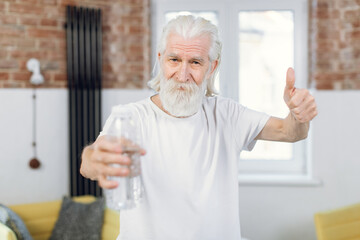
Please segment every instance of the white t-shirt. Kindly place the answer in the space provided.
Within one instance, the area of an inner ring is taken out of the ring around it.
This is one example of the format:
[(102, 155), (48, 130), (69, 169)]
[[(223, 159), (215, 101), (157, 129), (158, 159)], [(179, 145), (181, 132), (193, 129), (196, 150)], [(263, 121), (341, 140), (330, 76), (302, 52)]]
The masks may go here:
[[(255, 138), (263, 128), (269, 118), (268, 115), (248, 109), (232, 100), (220, 97), (204, 97), (203, 103), (200, 110), (192, 116), (185, 118), (175, 118), (165, 113), (152, 102), (150, 98), (127, 105), (135, 111), (141, 134), (143, 147), (148, 153), (142, 157), (142, 174), (146, 196), (137, 208), (120, 212), (120, 233), (118, 240), (217, 240), (221, 239), (232, 240), (241, 240), (240, 233), (238, 183), (238, 160), (241, 150), (251, 150), (255, 144)], [(106, 134), (109, 124), (105, 124), (102, 134)]]

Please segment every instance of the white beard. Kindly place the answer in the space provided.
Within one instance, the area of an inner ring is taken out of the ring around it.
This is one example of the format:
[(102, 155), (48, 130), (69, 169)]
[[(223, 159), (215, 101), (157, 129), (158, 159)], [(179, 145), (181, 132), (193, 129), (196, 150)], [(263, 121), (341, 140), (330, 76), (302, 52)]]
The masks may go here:
[(207, 82), (205, 78), (200, 87), (194, 82), (184, 83), (180, 83), (173, 79), (167, 79), (162, 75), (160, 82), (160, 89), (159, 94), (162, 105), (165, 110), (172, 115), (176, 117), (187, 117), (192, 115), (196, 113), (199, 109), (202, 103), (203, 98), (205, 93)]

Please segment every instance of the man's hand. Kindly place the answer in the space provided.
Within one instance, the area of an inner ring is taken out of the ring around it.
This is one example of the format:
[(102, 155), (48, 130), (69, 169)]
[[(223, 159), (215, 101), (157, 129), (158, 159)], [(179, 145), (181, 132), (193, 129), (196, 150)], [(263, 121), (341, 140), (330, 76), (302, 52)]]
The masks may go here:
[[(115, 181), (111, 181), (106, 178), (109, 176), (119, 176), (124, 177), (130, 175), (129, 167), (131, 164), (131, 160), (128, 156), (124, 155), (124, 145), (118, 141), (111, 141), (105, 136), (101, 136), (91, 145), (84, 148), (82, 155), (82, 160), (80, 169), (80, 173), (85, 177), (93, 180), (97, 180), (100, 187), (105, 188), (115, 188), (119, 184)], [(143, 155), (145, 154), (145, 150), (140, 148), (139, 147), (140, 154)], [(110, 166), (113, 164), (117, 164), (121, 167), (116, 167)]]
[(298, 122), (302, 123), (306, 123), (312, 120), (317, 114), (317, 108), (314, 97), (311, 95), (307, 89), (299, 89), (295, 88), (295, 74), (293, 69), (289, 68), (287, 72), (286, 81), (286, 85), (284, 91), (284, 100), (288, 107), (292, 115)]
[(288, 142), (295, 142), (303, 139), (307, 137), (308, 132), (309, 128), (309, 123), (317, 114), (317, 109), (314, 97), (311, 95), (307, 89), (299, 89), (295, 88), (295, 76), (293, 68), (289, 68), (287, 72), (286, 81), (286, 85), (284, 91), (284, 100), (288, 107), (290, 112), (286, 118), (282, 119), (274, 117), (270, 117), (263, 129), (258, 135), (255, 139), (264, 140)]

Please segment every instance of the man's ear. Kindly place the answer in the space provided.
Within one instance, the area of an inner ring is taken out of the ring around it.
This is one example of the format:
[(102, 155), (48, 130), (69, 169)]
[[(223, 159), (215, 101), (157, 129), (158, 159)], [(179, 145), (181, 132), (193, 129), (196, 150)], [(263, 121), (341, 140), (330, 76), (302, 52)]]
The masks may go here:
[(218, 60), (213, 60), (215, 61), (211, 62), (210, 70), (208, 74), (208, 78), (210, 78), (210, 77), (214, 72), (216, 68), (218, 65)]
[(210, 74), (214, 74), (213, 73), (217, 67), (218, 65), (218, 60), (214, 60), (211, 64), (211, 70)]

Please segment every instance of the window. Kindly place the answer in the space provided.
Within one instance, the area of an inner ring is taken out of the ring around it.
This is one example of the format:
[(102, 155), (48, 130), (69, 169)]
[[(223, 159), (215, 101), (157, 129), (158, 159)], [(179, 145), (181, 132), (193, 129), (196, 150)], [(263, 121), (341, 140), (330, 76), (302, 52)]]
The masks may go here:
[[(293, 66), (294, 54), (294, 26), (293, 11), (284, 10), (278, 11), (240, 11), (238, 15), (239, 23), (239, 82), (239, 102), (251, 108), (270, 113), (276, 116), (286, 116), (288, 110), (282, 98), (283, 92), (284, 74), (289, 66)], [(243, 152), (240, 159), (253, 159), (290, 160), (292, 157), (292, 145), (290, 144), (265, 141), (260, 141), (252, 152)]]
[[(279, 117), (286, 117), (288, 110), (282, 98), (285, 84), (287, 67), (294, 67), (296, 76), (296, 86), (302, 88), (307, 86), (307, 0), (296, 0), (292, 1), (282, 0), (275, 1), (260, 0), (256, 1), (244, 0), (207, 1), (203, 0), (182, 1), (168, 0), (153, 0), (153, 8), (156, 18), (153, 19), (154, 33), (153, 44), (157, 41), (164, 23), (177, 15), (190, 13), (201, 16), (211, 21), (219, 27), (220, 37), (223, 43), (222, 63), (220, 67), (220, 80), (217, 85), (221, 95), (235, 99), (247, 107)], [(292, 176), (304, 178), (309, 178), (311, 174), (309, 152), (309, 136), (308, 140), (292, 144), (275, 142), (259, 141), (252, 152), (243, 152), (239, 158), (239, 179), (272, 179)], [(156, 56), (154, 44), (153, 46), (153, 55)]]

